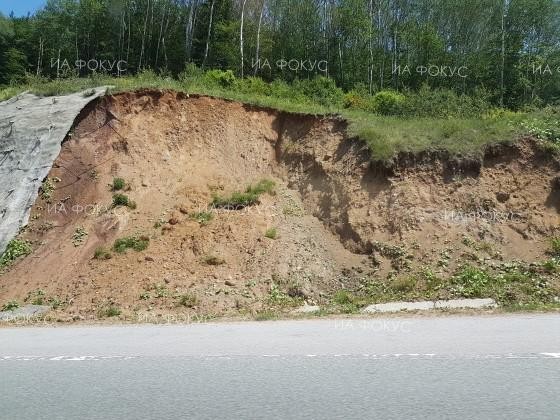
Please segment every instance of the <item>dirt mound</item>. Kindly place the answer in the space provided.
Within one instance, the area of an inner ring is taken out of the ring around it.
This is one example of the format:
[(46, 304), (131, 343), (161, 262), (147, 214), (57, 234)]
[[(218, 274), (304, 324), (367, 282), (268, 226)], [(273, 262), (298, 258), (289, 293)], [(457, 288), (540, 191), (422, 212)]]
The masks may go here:
[[(69, 317), (97, 316), (117, 308), (125, 314), (174, 312), (210, 316), (250, 313), (303, 301), (325, 303), (340, 289), (359, 290), (366, 278), (393, 279), (431, 267), (445, 278), (466, 260), (489, 263), (516, 260), (533, 262), (545, 259), (551, 237), (559, 233), (560, 191), (554, 184), (560, 168), (557, 161), (543, 153), (531, 139), (489, 149), (482, 161), (452, 158), (438, 151), (415, 156), (400, 154), (391, 164), (372, 162), (366, 145), (347, 136), (344, 120), (289, 114), (208, 97), (188, 96), (180, 93), (147, 91), (121, 94), (96, 100), (81, 113), (47, 179), (55, 187), (50, 197), (41, 196), (31, 211), (31, 222), (20, 238), (33, 242), (34, 252), (0, 276), (0, 301), (47, 300)], [(216, 196), (226, 198), (266, 179), (275, 181), (275, 191), (259, 194), (256, 202), (227, 208), (210, 206)], [(146, 250), (120, 253), (113, 250), (115, 239), (130, 238), (130, 245), (150, 241)], [(114, 194), (120, 194), (136, 205), (113, 207)], [(114, 178), (122, 178), (126, 184), (121, 191), (111, 191)]]

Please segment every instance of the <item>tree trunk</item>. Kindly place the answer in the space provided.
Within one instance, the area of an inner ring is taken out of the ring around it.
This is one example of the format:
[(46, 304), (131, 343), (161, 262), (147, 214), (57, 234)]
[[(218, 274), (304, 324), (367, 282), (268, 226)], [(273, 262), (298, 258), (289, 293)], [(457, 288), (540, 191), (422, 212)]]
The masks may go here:
[(242, 7), (241, 15), (240, 28), (240, 47), (241, 69), (241, 78), (245, 77), (244, 76), (244, 49), (243, 38), (244, 16), (244, 11), (246, 3), (247, 0), (243, 0)]
[(264, 9), (265, 4), (265, 0), (262, 0), (261, 8), (260, 13), (257, 31), (256, 50), (256, 57), (255, 57), (257, 64), (255, 67), (254, 72), (254, 76), (256, 76), (259, 68), (259, 64), (260, 42), (260, 37), (261, 27)]
[(209, 20), (205, 50), (204, 56), (202, 64), (202, 68), (204, 68), (207, 60), (209, 49), (209, 44), (211, 35), (211, 31), (213, 19), (213, 15), (215, 0), (212, 0), (210, 11)]

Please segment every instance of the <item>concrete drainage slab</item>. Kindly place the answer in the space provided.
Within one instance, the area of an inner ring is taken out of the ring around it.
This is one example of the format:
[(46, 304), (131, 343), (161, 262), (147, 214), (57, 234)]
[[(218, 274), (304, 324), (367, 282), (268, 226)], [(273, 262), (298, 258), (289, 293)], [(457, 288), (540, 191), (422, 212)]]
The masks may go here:
[(37, 197), (39, 188), (51, 169), (54, 161), (59, 155), (63, 141), (81, 110), (91, 101), (105, 94), (107, 87), (100, 87), (69, 95), (50, 97), (40, 97), (27, 92), (0, 103), (0, 181), (0, 252), (1, 256), (9, 242), (28, 221), (30, 210)]
[(498, 306), (493, 299), (486, 298), (484, 299), (467, 299), (447, 300), (412, 302), (393, 302), (381, 304), (374, 304), (368, 306), (361, 311), (364, 313), (392, 312), (407, 311), (427, 310), (438, 309), (477, 309), (494, 308)]
[(0, 311), (0, 321), (4, 322), (20, 320), (27, 320), (38, 317), (45, 314), (50, 311), (51, 307), (43, 305), (29, 305), (22, 307), (11, 310), (5, 311)]

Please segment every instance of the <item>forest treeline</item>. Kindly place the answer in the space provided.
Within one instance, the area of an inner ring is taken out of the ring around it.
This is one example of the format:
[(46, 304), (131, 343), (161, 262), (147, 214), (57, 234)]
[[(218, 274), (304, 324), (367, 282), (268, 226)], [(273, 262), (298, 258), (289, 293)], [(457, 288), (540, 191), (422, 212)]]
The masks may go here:
[(0, 16), (0, 84), (19, 83), (30, 75), (54, 78), (105, 72), (117, 75), (130, 75), (149, 68), (160, 74), (177, 77), (187, 68), (231, 70), (237, 78), (259, 77), (268, 82), (279, 79), (289, 82), (323, 76), (333, 80), (340, 89), (370, 94), (388, 90), (403, 92), (425, 89), (443, 89), (475, 97), (485, 97), (492, 105), (519, 108), (529, 105), (558, 104), (560, 100), (560, 0), (48, 0), (44, 8), (27, 17)]

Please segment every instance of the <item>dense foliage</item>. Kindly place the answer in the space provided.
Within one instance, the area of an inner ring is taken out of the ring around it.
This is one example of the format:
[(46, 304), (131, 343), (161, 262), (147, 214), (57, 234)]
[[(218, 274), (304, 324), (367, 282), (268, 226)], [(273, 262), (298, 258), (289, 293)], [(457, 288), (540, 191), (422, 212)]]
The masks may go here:
[[(410, 114), (410, 107), (429, 107), (431, 95), (435, 101), (448, 100), (464, 109), (488, 103), (516, 108), (560, 102), (560, 2), (556, 0), (470, 0), (466, 3), (458, 0), (48, 0), (44, 8), (28, 18), (0, 17), (0, 84), (19, 83), (29, 74), (54, 78), (105, 72), (115, 75), (130, 74), (149, 68), (159, 73), (177, 77), (187, 69), (219, 69), (227, 72), (210, 73), (218, 86), (227, 87), (238, 78), (258, 76), (266, 81), (280, 80), (289, 82), (323, 76), (314, 82), (325, 96), (315, 98), (320, 103), (338, 101), (354, 108), (377, 111), (383, 114)], [(272, 89), (258, 79), (251, 79), (251, 89)], [(302, 85), (304, 95), (314, 86)], [(341, 89), (348, 93), (343, 99)]]

